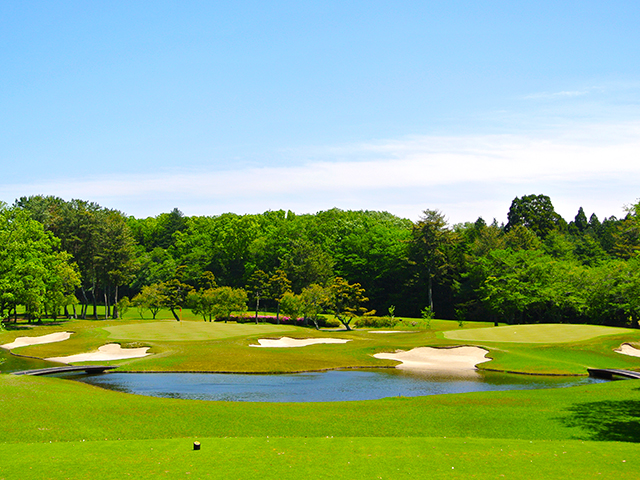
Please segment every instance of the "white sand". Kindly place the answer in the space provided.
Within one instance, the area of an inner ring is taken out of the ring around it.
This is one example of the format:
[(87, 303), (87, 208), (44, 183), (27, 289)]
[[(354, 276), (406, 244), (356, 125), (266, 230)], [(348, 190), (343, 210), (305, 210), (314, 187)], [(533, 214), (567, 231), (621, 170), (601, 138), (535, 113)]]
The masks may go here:
[(72, 332), (59, 332), (41, 336), (31, 337), (21, 337), (17, 338), (11, 343), (0, 345), (1, 348), (9, 349), (9, 350), (20, 347), (34, 345), (58, 342), (66, 340), (70, 338)]
[(638, 349), (634, 347), (627, 343), (623, 343), (619, 348), (614, 351), (621, 354), (632, 356), (639, 357), (640, 357), (640, 349)]
[(299, 339), (295, 339), (287, 337), (283, 337), (279, 339), (258, 339), (259, 345), (249, 345), (252, 347), (282, 348), (301, 347), (316, 344), (343, 344), (351, 340), (344, 339), (322, 338)]
[(46, 360), (64, 363), (78, 362), (95, 361), (105, 361), (144, 357), (148, 355), (147, 351), (150, 347), (124, 349), (118, 344), (107, 344), (100, 347), (97, 352), (93, 352), (73, 355), (64, 357), (56, 357), (46, 358)]
[(400, 369), (439, 372), (463, 372), (474, 371), (477, 364), (492, 360), (485, 357), (487, 350), (478, 347), (466, 346), (461, 347), (447, 348), (417, 347), (409, 351), (398, 351), (395, 353), (379, 353), (374, 355), (375, 358), (401, 361), (402, 363), (396, 367)]

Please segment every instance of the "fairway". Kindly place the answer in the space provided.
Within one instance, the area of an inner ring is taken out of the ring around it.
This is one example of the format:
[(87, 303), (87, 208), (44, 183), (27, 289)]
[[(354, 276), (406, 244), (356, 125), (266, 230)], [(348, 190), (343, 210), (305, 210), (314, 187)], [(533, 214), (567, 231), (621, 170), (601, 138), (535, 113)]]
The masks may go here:
[(445, 338), (458, 341), (491, 342), (526, 343), (536, 343), (547, 344), (584, 341), (595, 337), (607, 335), (628, 334), (630, 329), (589, 325), (553, 324), (538, 324), (536, 325), (520, 325), (484, 328), (469, 330), (454, 330), (442, 332)]
[(295, 327), (284, 325), (260, 324), (246, 324), (186, 321), (179, 322), (175, 321), (161, 321), (157, 322), (113, 326), (104, 328), (109, 334), (109, 339), (131, 341), (198, 341), (215, 340), (234, 337), (257, 335), (281, 335), (295, 331)]

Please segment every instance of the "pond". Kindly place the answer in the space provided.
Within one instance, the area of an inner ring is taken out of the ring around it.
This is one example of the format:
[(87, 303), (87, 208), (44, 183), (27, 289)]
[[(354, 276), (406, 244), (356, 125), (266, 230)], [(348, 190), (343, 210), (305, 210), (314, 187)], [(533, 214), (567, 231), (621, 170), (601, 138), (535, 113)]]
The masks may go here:
[(373, 369), (369, 370), (338, 370), (292, 374), (218, 374), (196, 373), (114, 373), (91, 375), (70, 375), (66, 377), (108, 389), (124, 392), (157, 397), (221, 401), (276, 402), (316, 402), (368, 400), (399, 396), (405, 397), (469, 392), (524, 389), (556, 388), (596, 383), (603, 381), (586, 377), (551, 377), (505, 374), (493, 372), (476, 373), (466, 376), (443, 376), (408, 373), (397, 369)]

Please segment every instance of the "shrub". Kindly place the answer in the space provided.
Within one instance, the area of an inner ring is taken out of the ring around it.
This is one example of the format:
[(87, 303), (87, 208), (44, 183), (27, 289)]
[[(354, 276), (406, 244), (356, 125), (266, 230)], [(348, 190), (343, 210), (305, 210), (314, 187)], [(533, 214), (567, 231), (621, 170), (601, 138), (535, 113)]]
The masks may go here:
[(337, 319), (333, 318), (329, 319), (325, 319), (324, 326), (324, 327), (335, 328), (342, 326), (342, 324)]
[(394, 317), (387, 317), (367, 316), (363, 316), (365, 317), (360, 317), (356, 320), (355, 325), (360, 328), (385, 328), (394, 327), (398, 324), (398, 320)]
[[(238, 323), (254, 323), (256, 319), (255, 315), (247, 316), (249, 315), (245, 315), (237, 316), (233, 315), (229, 317), (229, 321), (234, 321)], [(302, 326), (304, 325), (304, 319), (291, 320), (291, 318), (284, 316), (280, 316), (280, 324), (284, 324)], [(278, 324), (276, 316), (258, 315), (257, 319), (259, 323), (263, 323)]]
[(421, 316), (423, 320), (424, 320), (426, 324), (426, 328), (430, 328), (431, 321), (434, 317), (434, 313), (431, 308), (427, 306), (427, 307), (423, 308), (421, 312)]

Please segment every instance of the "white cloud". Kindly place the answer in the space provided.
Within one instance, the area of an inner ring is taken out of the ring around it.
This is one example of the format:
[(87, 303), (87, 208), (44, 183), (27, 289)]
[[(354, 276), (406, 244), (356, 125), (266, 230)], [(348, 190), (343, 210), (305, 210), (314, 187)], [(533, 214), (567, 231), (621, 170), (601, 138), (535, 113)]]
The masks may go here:
[(374, 143), (333, 147), (314, 152), (314, 161), (301, 162), (298, 166), (250, 168), (220, 171), (170, 172), (144, 175), (108, 176), (33, 184), (5, 184), (0, 187), (2, 198), (9, 202), (20, 196), (35, 194), (50, 194), (68, 198), (82, 198), (138, 216), (156, 215), (177, 206), (187, 214), (215, 215), (228, 211), (239, 213), (260, 212), (270, 209), (289, 209), (301, 213), (331, 208), (384, 210), (416, 220), (425, 208), (440, 208), (453, 222), (472, 221), (479, 217), (504, 219), (513, 197), (531, 193), (548, 194), (561, 214), (570, 220), (581, 204), (588, 213), (595, 210), (599, 216), (620, 215), (624, 204), (636, 201), (640, 171), (640, 122), (620, 125), (594, 125), (568, 130), (559, 130), (542, 136), (498, 135), (446, 137), (421, 136)]
[(541, 92), (527, 95), (523, 98), (528, 99), (545, 99), (575, 97), (587, 95), (589, 93), (586, 89), (582, 91), (571, 91), (549, 92)]

